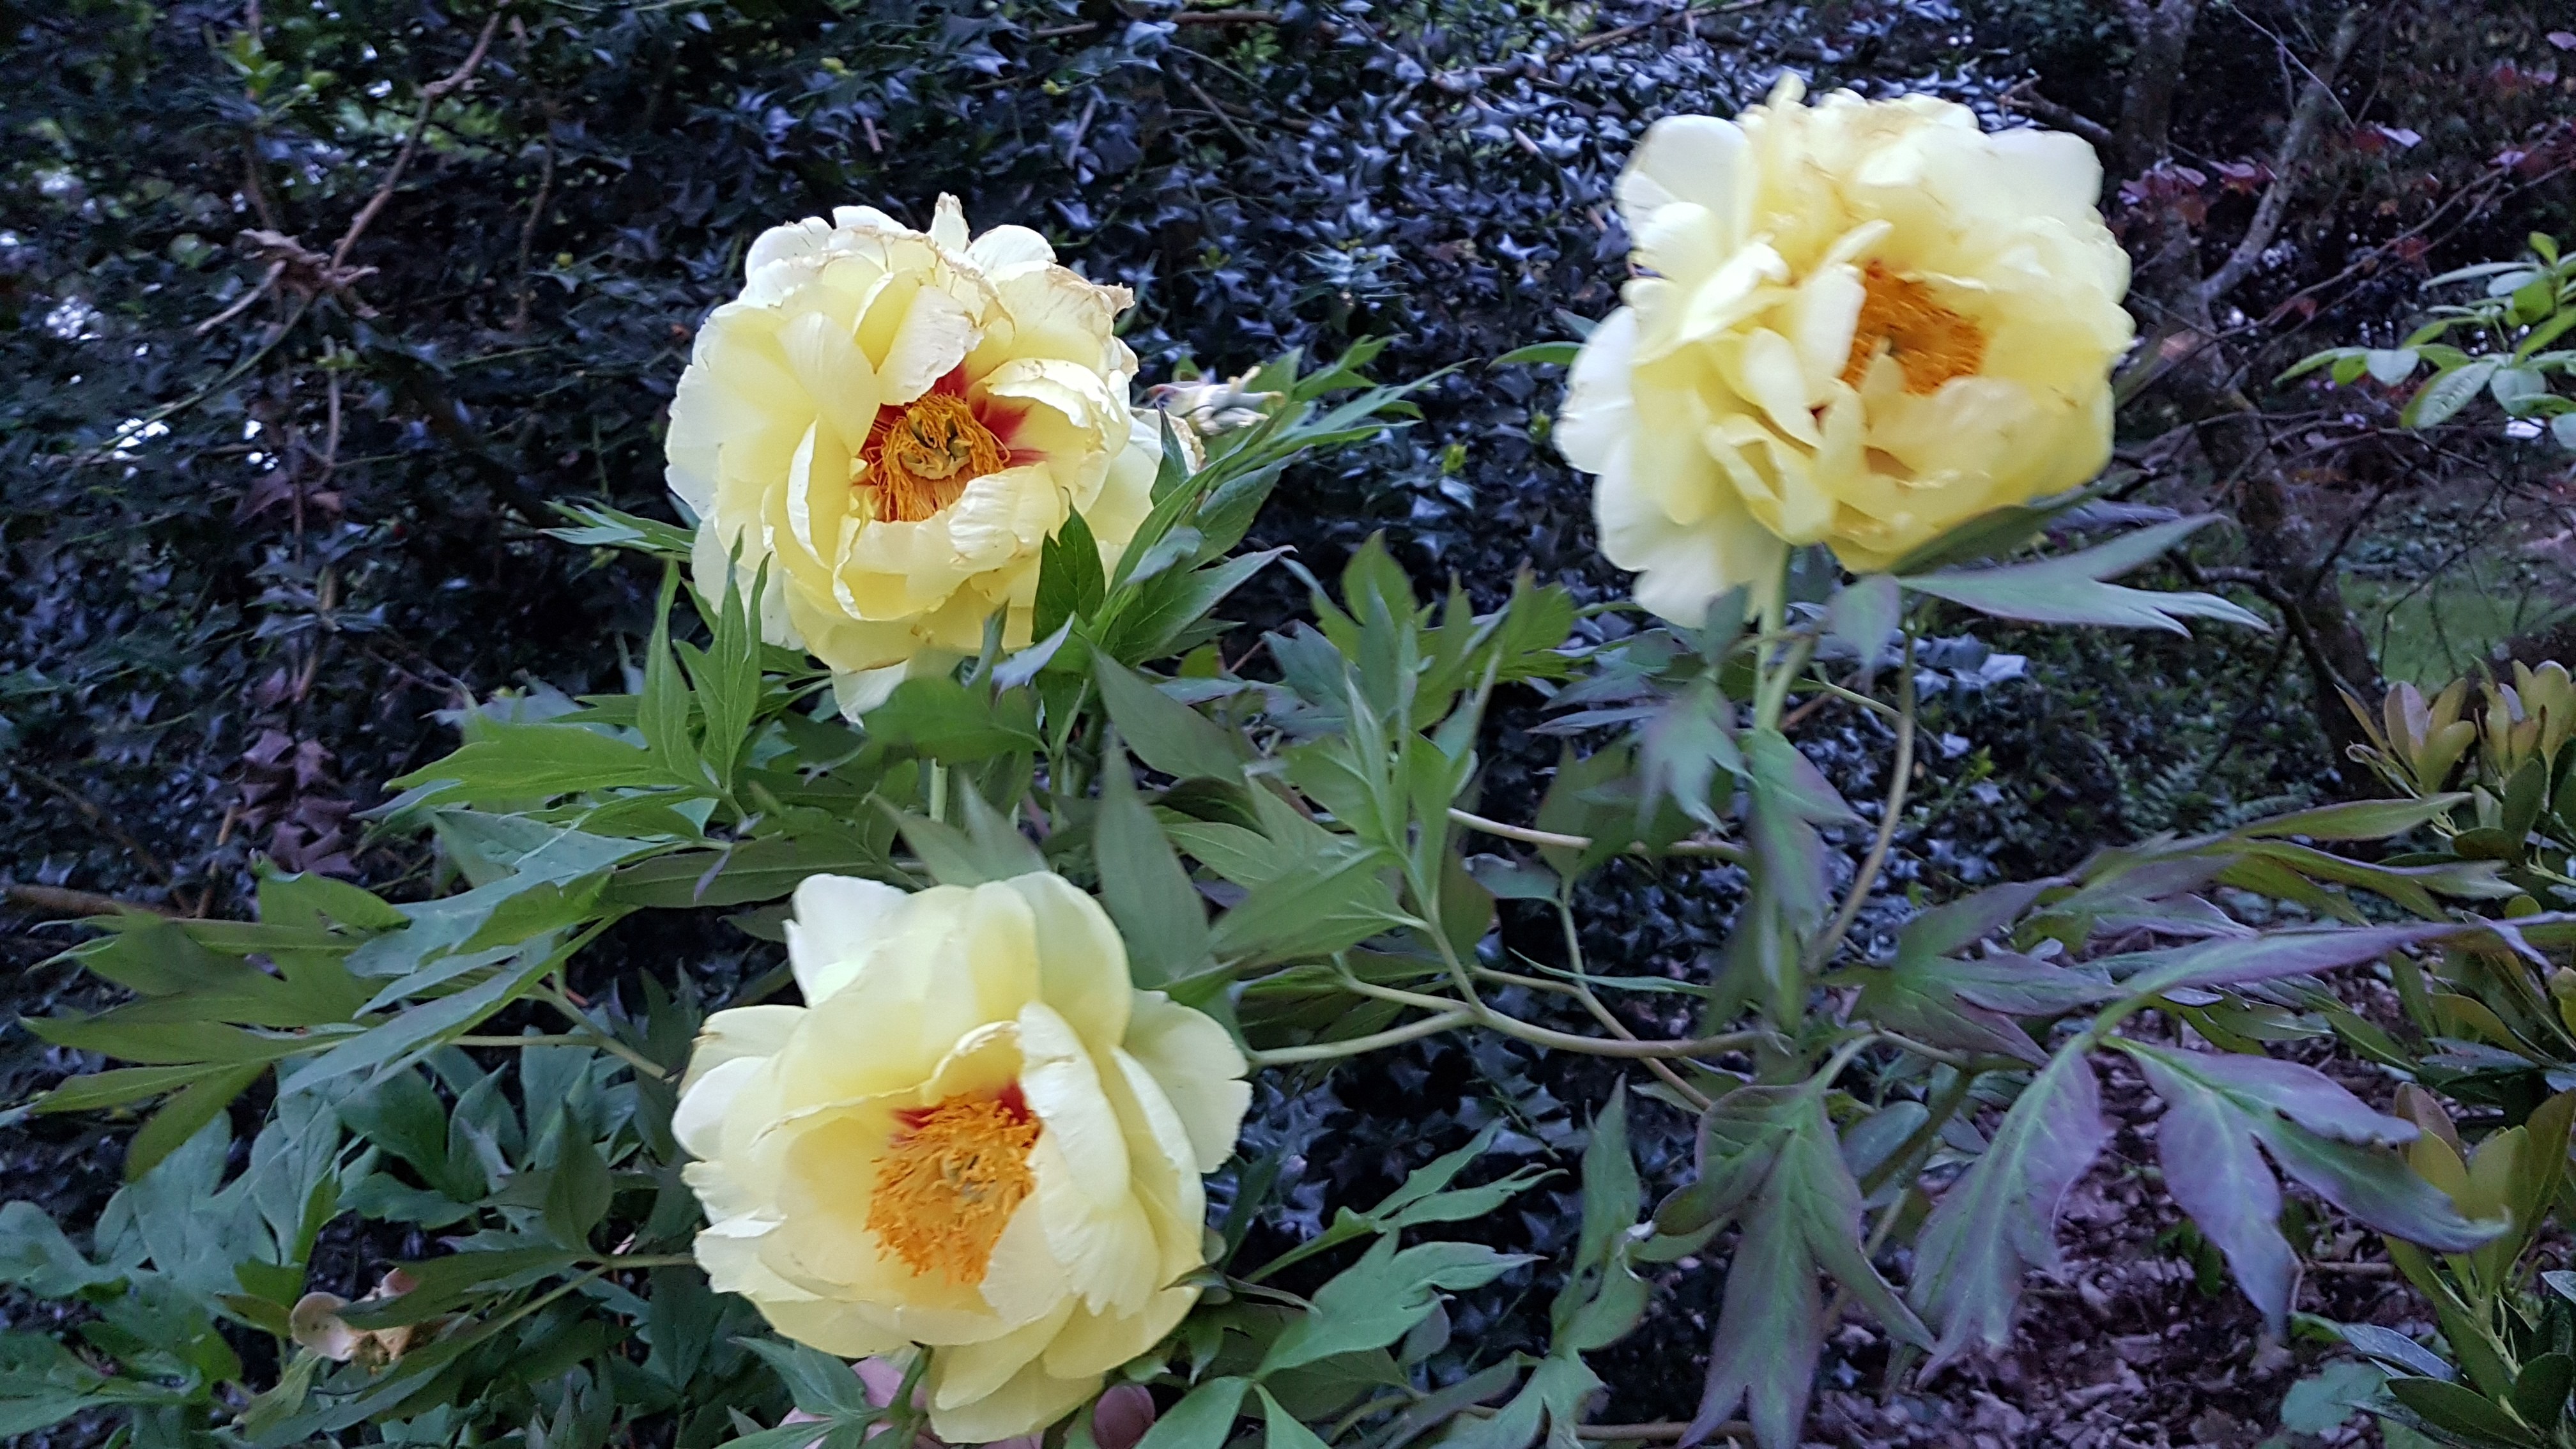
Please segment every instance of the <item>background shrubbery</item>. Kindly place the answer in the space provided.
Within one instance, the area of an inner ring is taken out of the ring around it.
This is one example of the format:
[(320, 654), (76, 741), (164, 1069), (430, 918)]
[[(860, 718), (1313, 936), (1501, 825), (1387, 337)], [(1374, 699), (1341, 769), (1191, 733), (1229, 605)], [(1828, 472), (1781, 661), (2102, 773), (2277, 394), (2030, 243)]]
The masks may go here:
[[(696, 321), (733, 286), (748, 238), (773, 221), (864, 200), (918, 223), (945, 189), (978, 221), (1037, 225), (1090, 275), (1136, 289), (1131, 341), (1151, 382), (1386, 335), (1383, 377), (1464, 367), (1423, 392), (1419, 427), (1290, 476), (1255, 534), (1327, 575), (1375, 529), (1423, 580), (1454, 572), (1486, 604), (1525, 566), (1590, 600), (1616, 584), (1593, 556), (1585, 488), (1545, 442), (1559, 375), (1481, 361), (1608, 309), (1624, 251), (1608, 186), (1642, 126), (1670, 111), (1733, 112), (1789, 65), (1824, 86), (1917, 90), (2102, 133), (2114, 220), (2141, 260), (2137, 308), (2151, 349), (2179, 335), (2174, 297), (2223, 265), (2254, 220), (2292, 104), (2291, 62), (2325, 52), (2344, 7), (2316, 0), (2211, 8), (2183, 60), (2169, 131), (2135, 134), (2140, 32), (2120, 7), (2088, 0), (1725, 5), (1290, 4), (1254, 15), (1091, 3), (630, 3), (481, 6), (26, 0), (0, 7), (0, 380), (0, 819), (0, 948), (22, 1013), (72, 986), (36, 925), (99, 893), (188, 913), (239, 914), (254, 856), (414, 892), (431, 885), (426, 845), (364, 832), (378, 783), (445, 750), (447, 711), (497, 691), (621, 688), (622, 650), (649, 628), (650, 573), (537, 536), (557, 499), (660, 512), (660, 421)], [(2448, 674), (2509, 634), (2544, 629), (2576, 591), (2518, 545), (2560, 528), (2555, 457), (2483, 425), (2400, 436), (2383, 393), (2262, 385), (2305, 350), (2402, 334), (2430, 271), (2508, 253), (2566, 203), (2576, 52), (2541, 0), (2376, 12), (2335, 84), (2335, 115), (2294, 169), (2295, 204), (2210, 316), (2276, 439), (2262, 474), (2329, 550), (2205, 547), (2200, 565), (2277, 602), (2341, 575), (2389, 674)], [(2299, 629), (2268, 638), (1981, 634), (2021, 671), (1962, 647), (1926, 720), (1937, 743), (1891, 881), (1920, 896), (2066, 867), (2093, 847), (2345, 791)], [(1504, 1042), (1429, 1043), (1260, 1105), (1255, 1141), (1291, 1147), (1302, 1214), (1370, 1196), (1499, 1114), (1531, 1154), (1580, 1141), (1562, 1102), (1599, 1096)], [(1593, 960), (1640, 973), (1684, 967), (1723, 933), (1731, 882), (1614, 870)], [(2212, 392), (2142, 382), (2123, 459), (2137, 501), (2235, 504), (2245, 481), (2202, 445)], [(0, 1173), (69, 1219), (113, 1184), (119, 1148), (100, 1128), (52, 1118), (8, 1125)], [(723, 980), (771, 952), (710, 920), (695, 940), (612, 938), (585, 971)], [(1685, 1416), (1697, 1392), (1698, 1333), (1611, 1354), (1614, 1418)], [(1800, 739), (1869, 794), (1875, 729), (1826, 713)], [(82, 1063), (15, 1033), (0, 1048), (0, 1095), (15, 1103)], [(1512, 733), (1486, 796), (1518, 819), (1554, 743)], [(1478, 1300), (1459, 1323), (1497, 1346), (1544, 1331), (1541, 1298)], [(2257, 1417), (2285, 1376), (2188, 1391), (2152, 1410)], [(1647, 1108), (1638, 1129), (1651, 1184), (1668, 1184), (1688, 1152), (1679, 1118)], [(1277, 572), (1234, 609), (1246, 651), (1299, 587)], [(2076, 1412), (2005, 1367), (1985, 1390), (2013, 1415)], [(1491, 1225), (1497, 1240), (1552, 1249), (1573, 1229), (1559, 1208)], [(2099, 1315), (2104, 1333), (2183, 1290), (2148, 1273)], [(1988, 1412), (1967, 1396), (1910, 1410), (1935, 1435)], [(424, 99), (489, 34), (471, 87)], [(2106, 1213), (2109, 1258), (2157, 1256)], [(1844, 1344), (1850, 1385), (1875, 1362), (1866, 1342)], [(340, 1248), (353, 1297), (369, 1254)]]

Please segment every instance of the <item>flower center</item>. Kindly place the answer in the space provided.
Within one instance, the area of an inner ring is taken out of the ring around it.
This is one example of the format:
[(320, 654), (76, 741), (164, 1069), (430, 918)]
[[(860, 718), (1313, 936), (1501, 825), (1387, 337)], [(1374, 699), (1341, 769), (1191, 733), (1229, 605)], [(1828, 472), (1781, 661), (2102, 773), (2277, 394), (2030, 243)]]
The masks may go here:
[(1015, 1082), (996, 1097), (958, 1096), (898, 1114), (900, 1126), (879, 1166), (879, 1175), (868, 1204), (866, 1226), (916, 1274), (937, 1273), (958, 1284), (979, 1283), (1008, 1219), (1035, 1186), (1028, 1156), (1042, 1128)]
[(856, 485), (871, 495), (877, 521), (920, 522), (955, 502), (971, 480), (999, 470), (1008, 463), (1009, 451), (961, 395), (935, 390), (900, 408), (882, 408), (859, 455), (865, 469)]
[(1983, 360), (1987, 340), (1973, 322), (1938, 302), (1924, 284), (1895, 275), (1876, 261), (1864, 270), (1865, 293), (1843, 382), (1858, 388), (1883, 344), (1902, 370), (1905, 393), (1928, 396), (1952, 379), (1977, 373)]

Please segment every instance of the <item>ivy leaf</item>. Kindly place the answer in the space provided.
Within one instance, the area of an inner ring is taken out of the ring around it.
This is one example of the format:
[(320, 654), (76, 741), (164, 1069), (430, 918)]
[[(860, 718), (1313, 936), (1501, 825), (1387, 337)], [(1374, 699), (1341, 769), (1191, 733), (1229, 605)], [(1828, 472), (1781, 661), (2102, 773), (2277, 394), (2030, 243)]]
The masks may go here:
[(1994, 617), (2034, 622), (2154, 628), (2188, 634), (2181, 617), (2208, 617), (2265, 631), (2269, 627), (2259, 616), (2213, 594), (2151, 592), (2114, 585), (2107, 581), (2156, 559), (2191, 532), (2216, 520), (2211, 515), (2154, 525), (2071, 555), (1981, 570), (1954, 570), (1900, 577), (1901, 587), (1954, 602)]
[(1974, 1344), (1998, 1349), (2009, 1342), (2014, 1311), (2028, 1270), (2056, 1266), (2055, 1220), (2064, 1195), (2097, 1157), (2110, 1134), (2100, 1110), (2097, 1082), (2085, 1057), (2092, 1039), (2078, 1035), (2027, 1084), (1977, 1162), (1945, 1191), (1919, 1237), (1910, 1299), (1939, 1332), (1926, 1372), (1947, 1362)]

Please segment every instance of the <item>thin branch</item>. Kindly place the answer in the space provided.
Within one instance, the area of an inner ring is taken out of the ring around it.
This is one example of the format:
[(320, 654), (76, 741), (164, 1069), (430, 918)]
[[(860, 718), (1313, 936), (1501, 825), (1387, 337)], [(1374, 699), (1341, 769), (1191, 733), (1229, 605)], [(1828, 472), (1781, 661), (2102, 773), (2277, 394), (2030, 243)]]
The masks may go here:
[(498, 9), (485, 22), (468, 56), (454, 71), (422, 88), (420, 107), (393, 164), (384, 179), (335, 246), (329, 263), (334, 272), (344, 266), (353, 248), (386, 205), (417, 150), (435, 106), (449, 94), (469, 83), (484, 61), (504, 14)]
[(2274, 176), (2244, 234), (2222, 266), (2200, 284), (2199, 295), (2204, 307), (2226, 295), (2252, 271), (2276, 236), (2297, 186), (2298, 174), (2321, 129), (2326, 109), (2335, 102), (2332, 83), (2357, 43), (2369, 6), (2355, 5), (2343, 12), (2320, 70), (2311, 69), (2272, 165)]
[(164, 907), (123, 900), (86, 891), (52, 886), (10, 883), (0, 887), (0, 895), (13, 903), (36, 911), (59, 914), (66, 917), (89, 917), (137, 914), (168, 916), (173, 913)]
[(2098, 149), (2110, 149), (2117, 138), (2110, 128), (2092, 118), (2039, 94), (2036, 89), (2036, 76), (2020, 81), (1998, 98), (2001, 105), (2029, 113), (2061, 129), (2078, 135)]

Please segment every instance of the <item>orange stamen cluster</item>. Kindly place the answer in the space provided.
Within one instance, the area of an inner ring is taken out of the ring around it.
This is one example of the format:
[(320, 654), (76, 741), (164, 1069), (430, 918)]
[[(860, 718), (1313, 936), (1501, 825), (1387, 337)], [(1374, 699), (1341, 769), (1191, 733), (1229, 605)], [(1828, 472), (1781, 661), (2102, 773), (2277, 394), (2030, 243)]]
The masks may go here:
[(1042, 1127), (1015, 1083), (997, 1096), (959, 1096), (899, 1114), (899, 1128), (882, 1157), (865, 1224), (914, 1274), (938, 1274), (961, 1286), (980, 1283), (997, 1242), (1014, 1211), (1035, 1187), (1028, 1158)]
[(920, 522), (954, 503), (973, 479), (1001, 470), (1009, 462), (1009, 451), (962, 396), (934, 390), (902, 408), (882, 408), (859, 455), (863, 468), (855, 485), (870, 496), (876, 521)]
[(1922, 283), (1896, 275), (1874, 261), (1864, 273), (1865, 293), (1843, 382), (1857, 388), (1865, 378), (1883, 343), (1902, 370), (1906, 393), (1928, 396), (1950, 380), (1979, 372), (1987, 341), (1974, 322), (1938, 302)]

